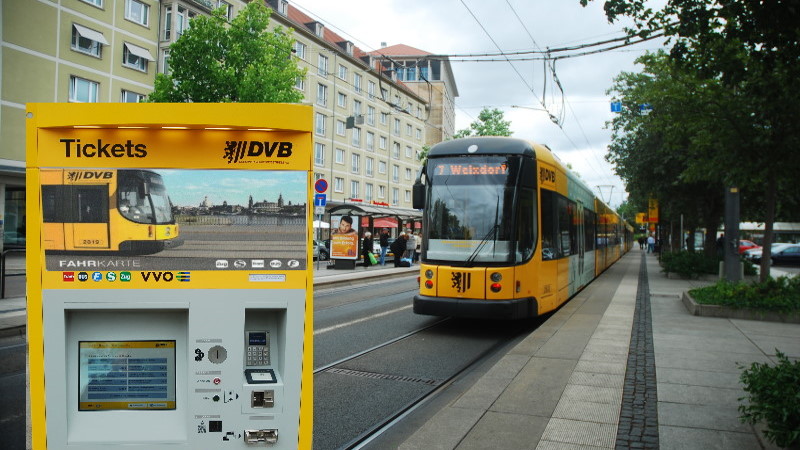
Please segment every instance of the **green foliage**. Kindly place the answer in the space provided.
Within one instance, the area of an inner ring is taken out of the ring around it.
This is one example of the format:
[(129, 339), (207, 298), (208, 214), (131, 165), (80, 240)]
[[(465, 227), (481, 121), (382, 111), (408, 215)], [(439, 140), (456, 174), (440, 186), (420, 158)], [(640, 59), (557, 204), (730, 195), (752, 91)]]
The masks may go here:
[(679, 252), (662, 253), (661, 258), (662, 270), (667, 273), (676, 273), (684, 277), (695, 278), (702, 274), (714, 274), (718, 273), (718, 259), (706, 256), (701, 253), (685, 251), (677, 251)]
[(461, 138), (475, 136), (511, 136), (510, 126), (512, 122), (504, 120), (504, 113), (498, 109), (483, 108), (479, 114), (478, 119), (472, 122), (469, 128), (460, 130), (455, 133), (453, 138)]
[(747, 308), (784, 313), (800, 313), (800, 277), (780, 277), (778, 278), (768, 278), (765, 282), (751, 283), (732, 283), (724, 280), (710, 286), (690, 290), (689, 294), (700, 304), (709, 304), (729, 306), (737, 308)]
[[(738, 408), (741, 422), (755, 425), (762, 421), (766, 422), (767, 428), (763, 434), (772, 442), (781, 447), (789, 447), (800, 443), (800, 361), (790, 362), (786, 355), (776, 350), (778, 364), (774, 366), (756, 362), (746, 369), (741, 373), (740, 380), (749, 396), (738, 399), (741, 403)], [(742, 402), (747, 399), (747, 403)]]
[(251, 2), (228, 24), (222, 9), (217, 10), (210, 16), (199, 16), (191, 20), (191, 25), (176, 42), (170, 46), (169, 62), (170, 74), (157, 74), (154, 86), (154, 91), (147, 99), (152, 102), (275, 102), (296, 103), (303, 99), (302, 93), (294, 88), (297, 78), (305, 76), (305, 70), (298, 67), (292, 57), (293, 39), (290, 32), (280, 27), (268, 31), (270, 10), (260, 2)]

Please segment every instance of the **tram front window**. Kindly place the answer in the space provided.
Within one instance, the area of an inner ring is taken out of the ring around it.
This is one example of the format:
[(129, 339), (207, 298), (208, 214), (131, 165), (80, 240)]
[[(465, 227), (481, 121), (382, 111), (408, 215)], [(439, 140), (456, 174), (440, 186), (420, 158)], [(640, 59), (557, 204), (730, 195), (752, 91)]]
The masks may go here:
[(120, 171), (118, 177), (118, 209), (124, 217), (134, 222), (152, 224), (166, 224), (173, 223), (173, 219), (169, 200), (160, 175), (151, 172), (141, 171)]
[(515, 182), (520, 162), (518, 157), (490, 157), (446, 158), (429, 161), (428, 181), (430, 185), (428, 207), (424, 212), (428, 215), (426, 253), (427, 260), (464, 264), (479, 263), (506, 263), (512, 261), (512, 245), (514, 228), (512, 224)]

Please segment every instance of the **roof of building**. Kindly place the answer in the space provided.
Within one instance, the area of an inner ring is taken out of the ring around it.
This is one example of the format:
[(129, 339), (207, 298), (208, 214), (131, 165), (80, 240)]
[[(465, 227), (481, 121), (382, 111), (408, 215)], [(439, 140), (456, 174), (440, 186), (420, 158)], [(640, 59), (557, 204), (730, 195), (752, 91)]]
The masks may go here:
[(384, 47), (379, 50), (374, 51), (368, 53), (371, 55), (380, 55), (401, 57), (402, 56), (425, 56), (434, 55), (431, 53), (403, 44), (391, 45), (393, 46)]

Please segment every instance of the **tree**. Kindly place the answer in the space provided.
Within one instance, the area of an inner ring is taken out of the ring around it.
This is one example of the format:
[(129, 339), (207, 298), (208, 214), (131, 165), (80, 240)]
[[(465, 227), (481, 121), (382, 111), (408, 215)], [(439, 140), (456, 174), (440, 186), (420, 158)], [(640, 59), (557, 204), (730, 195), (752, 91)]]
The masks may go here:
[[(768, 277), (773, 222), (780, 213), (781, 204), (796, 207), (799, 195), (793, 178), (800, 167), (800, 155), (796, 150), (800, 142), (800, 91), (800, 48), (797, 37), (800, 33), (800, 10), (795, 2), (704, 0), (668, 0), (661, 10), (647, 8), (644, 0), (606, 0), (604, 7), (610, 22), (624, 15), (632, 18), (634, 24), (628, 34), (647, 35), (661, 30), (670, 38), (672, 59), (686, 70), (695, 72), (701, 79), (718, 81), (718, 92), (728, 98), (736, 98), (740, 103), (728, 105), (745, 112), (747, 119), (746, 127), (737, 134), (745, 137), (740, 143), (714, 155), (707, 151), (704, 167), (696, 165), (697, 170), (717, 172), (726, 186), (739, 186), (743, 192), (759, 193), (764, 209), (765, 233), (761, 272), (762, 280)], [(707, 150), (717, 137), (713, 130), (706, 135)], [(580, 0), (583, 5), (592, 0)]]
[(297, 78), (305, 76), (305, 70), (299, 68), (292, 58), (293, 39), (290, 32), (278, 27), (270, 31), (268, 26), (271, 10), (259, 2), (251, 2), (228, 24), (221, 8), (210, 15), (193, 18), (190, 26), (177, 41), (170, 46), (169, 62), (170, 74), (157, 74), (154, 85), (155, 89), (147, 99), (152, 102), (277, 102), (296, 103), (303, 99), (302, 93), (294, 88)]
[(504, 120), (504, 113), (498, 109), (490, 109), (485, 107), (480, 112), (477, 120), (473, 121), (468, 128), (457, 131), (453, 137), (454, 139), (475, 136), (511, 136), (510, 126), (512, 122)]

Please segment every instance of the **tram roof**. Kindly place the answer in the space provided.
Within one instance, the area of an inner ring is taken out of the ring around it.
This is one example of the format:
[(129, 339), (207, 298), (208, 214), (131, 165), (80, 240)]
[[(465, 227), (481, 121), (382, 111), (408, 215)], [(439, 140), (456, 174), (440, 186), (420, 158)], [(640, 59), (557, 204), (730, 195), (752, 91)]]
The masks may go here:
[(432, 147), (428, 155), (430, 157), (454, 155), (453, 156), (469, 154), (472, 155), (519, 155), (535, 157), (535, 151), (531, 142), (520, 139), (505, 137), (485, 136), (483, 137), (472, 137), (445, 141), (437, 144)]

